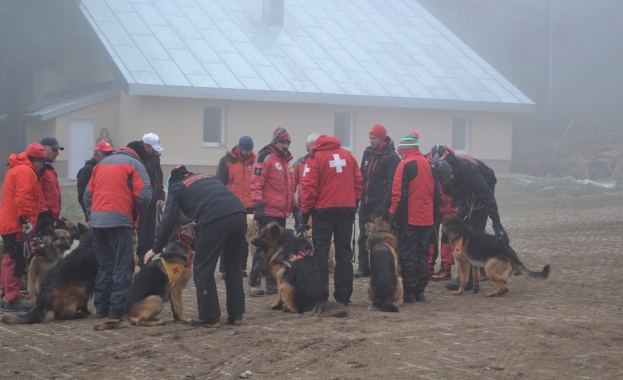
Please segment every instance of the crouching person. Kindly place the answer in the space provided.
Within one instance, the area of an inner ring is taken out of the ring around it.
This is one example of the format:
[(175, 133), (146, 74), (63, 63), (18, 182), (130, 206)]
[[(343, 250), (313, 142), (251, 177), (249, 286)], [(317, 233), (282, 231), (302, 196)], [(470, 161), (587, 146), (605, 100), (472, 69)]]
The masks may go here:
[(184, 166), (178, 166), (171, 171), (168, 195), (162, 220), (158, 227), (153, 248), (145, 254), (144, 263), (148, 263), (155, 255), (161, 253), (172, 231), (175, 220), (180, 210), (198, 223), (198, 231), (196, 240), (193, 275), (195, 284), (199, 316), (192, 319), (191, 324), (195, 326), (220, 327), (221, 314), (214, 274), (219, 257), (223, 254), (227, 302), (226, 307), (228, 315), (227, 323), (241, 325), (245, 302), (241, 266), (241, 257), (247, 228), (246, 211), (237, 196), (229, 190), (215, 176), (190, 173)]

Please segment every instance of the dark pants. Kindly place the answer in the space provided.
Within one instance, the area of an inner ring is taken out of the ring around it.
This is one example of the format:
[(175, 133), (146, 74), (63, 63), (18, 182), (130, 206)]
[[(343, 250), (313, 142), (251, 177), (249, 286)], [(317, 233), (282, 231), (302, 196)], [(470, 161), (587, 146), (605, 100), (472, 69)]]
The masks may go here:
[(348, 304), (353, 291), (353, 265), (351, 260), (352, 254), (352, 248), (350, 244), (350, 240), (353, 232), (353, 224), (354, 220), (324, 220), (314, 219), (313, 226), (313, 233), (314, 257), (318, 265), (326, 283), (329, 284), (328, 259), (332, 238), (335, 246), (335, 256), (336, 266), (334, 272), (334, 290), (333, 295), (336, 301), (344, 304)]
[(411, 300), (415, 298), (415, 294), (422, 293), (427, 285), (429, 280), (428, 259), (429, 253), (428, 251), (432, 226), (419, 226), (403, 225), (397, 229), (401, 274), (403, 279), (404, 299)]
[[(262, 249), (256, 249), (252, 261), (251, 272), (249, 273), (248, 282), (249, 286), (255, 287), (261, 285), (261, 277), (264, 270), (266, 274), (266, 286), (270, 287), (274, 287), (277, 285), (274, 277), (271, 270), (265, 264), (262, 257)], [(286, 219), (277, 217), (266, 217), (265, 224), (259, 227), (262, 228), (269, 223), (273, 222), (277, 222), (280, 226), (285, 228), (286, 224)]]
[[(244, 244), (244, 248), (242, 252), (241, 253), (241, 269), (245, 271), (247, 270), (247, 264), (249, 252), (249, 245), (245, 236)], [(219, 270), (220, 274), (225, 272), (223, 256), (222, 254), (219, 261)], [(253, 214), (254, 210), (253, 208), (246, 208), (247, 214)]]
[(211, 223), (200, 224), (196, 242), (193, 274), (196, 290), (199, 318), (209, 320), (220, 318), (221, 314), (217, 290), (214, 275), (218, 259), (223, 252), (226, 277), (225, 276), (226, 296), (226, 307), (228, 315), (237, 315), (245, 313), (245, 299), (240, 261), (240, 255), (247, 228), (245, 213), (230, 214)]
[(107, 315), (112, 318), (120, 318), (123, 313), (125, 299), (132, 280), (134, 269), (133, 229), (129, 227), (114, 227), (110, 228), (93, 228), (94, 248), (99, 267), (95, 282), (94, 304), (98, 314)]
[[(358, 255), (359, 271), (369, 274), (370, 273), (368, 253), (366, 245), (367, 239), (365, 228), (365, 224), (372, 221), (370, 218), (373, 212), (378, 212), (380, 205), (378, 204), (361, 204), (359, 210), (359, 227), (358, 250)], [(377, 217), (383, 215), (374, 215)], [(314, 232), (315, 230), (315, 223), (314, 225)]]
[(139, 259), (139, 265), (141, 268), (144, 266), (143, 259), (145, 255), (152, 247), (154, 243), (157, 219), (157, 206), (155, 202), (143, 210), (140, 215), (139, 223), (137, 227), (137, 255)]

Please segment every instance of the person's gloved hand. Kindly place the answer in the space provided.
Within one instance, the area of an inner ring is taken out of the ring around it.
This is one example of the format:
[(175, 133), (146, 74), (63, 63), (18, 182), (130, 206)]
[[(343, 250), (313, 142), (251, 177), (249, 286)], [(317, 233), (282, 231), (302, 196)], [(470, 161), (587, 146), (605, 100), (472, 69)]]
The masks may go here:
[(292, 208), (292, 212), (295, 223), (295, 226), (301, 224), (301, 219), (302, 215), (301, 214), (300, 207), (297, 205)]
[(263, 203), (256, 203), (254, 206), (254, 220), (258, 221), (259, 225), (263, 227), (265, 223), (266, 216), (264, 211), (264, 207)]
[(22, 226), (22, 231), (24, 236), (30, 235), (33, 231), (33, 227), (28, 216), (20, 216), (18, 219), (20, 223)]
[(295, 225), (295, 231), (300, 234), (301, 233), (308, 231), (311, 227), (307, 224), (303, 224), (301, 223)]
[(397, 223), (395, 215), (391, 215), (390, 213), (389, 218), (389, 222), (392, 229), (396, 230), (397, 228)]
[(501, 225), (499, 227), (495, 228), (495, 234), (497, 241), (505, 245), (509, 245), (510, 241), (507, 233)]

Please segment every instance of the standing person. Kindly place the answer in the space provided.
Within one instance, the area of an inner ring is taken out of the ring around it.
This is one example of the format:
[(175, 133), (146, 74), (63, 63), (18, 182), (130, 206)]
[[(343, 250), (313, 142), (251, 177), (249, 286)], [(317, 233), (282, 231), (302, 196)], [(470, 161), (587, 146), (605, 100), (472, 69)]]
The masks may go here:
[(219, 256), (223, 255), (224, 260), (228, 323), (238, 325), (242, 323), (242, 318), (245, 311), (245, 297), (240, 263), (242, 250), (247, 228), (245, 210), (239, 199), (214, 176), (188, 172), (184, 166), (178, 166), (172, 170), (169, 182), (169, 192), (164, 214), (156, 233), (156, 239), (152, 249), (145, 254), (144, 263), (149, 262), (157, 253), (161, 253), (171, 233), (176, 218), (180, 211), (198, 223), (198, 231), (196, 241), (193, 274), (196, 290), (199, 317), (190, 320), (193, 326), (219, 327), (221, 313), (214, 274)]
[[(469, 156), (447, 153), (443, 159), (438, 162), (437, 169), (439, 181), (444, 193), (452, 197), (458, 204), (457, 215), (464, 217), (468, 222), (471, 228), (475, 231), (484, 233), (488, 218), (491, 219), (495, 235), (502, 244), (509, 244), (509, 238), (501, 223), (496, 200), (494, 194), (495, 186), (497, 182), (494, 171), (482, 162)], [(460, 278), (458, 277), (445, 283), (448, 290), (458, 290), (460, 283)], [(467, 286), (472, 287), (471, 274), (470, 270), (470, 278)]]
[(388, 212), (391, 201), (392, 182), (400, 159), (394, 148), (394, 142), (387, 134), (386, 128), (380, 124), (375, 124), (369, 132), (370, 146), (364, 151), (360, 167), (363, 180), (363, 189), (359, 211), (358, 265), (358, 270), (354, 273), (354, 277), (370, 277), (370, 270), (368, 260), (368, 254), (366, 246), (367, 237), (364, 225), (370, 221), (371, 214), (378, 217), (384, 215)]
[[(300, 220), (300, 210), (294, 195), (294, 181), (291, 167), (288, 161), (292, 160), (292, 156), (288, 149), (291, 142), (288, 132), (282, 126), (275, 129), (270, 144), (261, 149), (256, 158), (253, 174), (251, 180), (251, 192), (254, 205), (254, 218), (262, 227), (269, 223), (274, 221), (285, 228), (287, 218), (294, 212), (297, 225)], [(261, 296), (265, 294), (277, 294), (276, 282), (270, 270), (266, 273), (266, 291), (261, 289), (261, 277), (263, 265), (261, 254), (261, 250), (257, 249), (252, 260), (252, 266), (248, 281), (249, 287), (249, 296)]]
[[(293, 171), (294, 183), (295, 191), (297, 195), (297, 202), (300, 207), (301, 204), (301, 194), (300, 185), (303, 175), (304, 175), (305, 163), (308, 153), (296, 160), (293, 166)], [(306, 142), (306, 150), (309, 154), (313, 145), (317, 139), (321, 135), (318, 133), (312, 133), (307, 137)]]
[(41, 237), (53, 234), (54, 230), (55, 221), (60, 219), (61, 205), (61, 191), (57, 173), (55, 169), (52, 165), (58, 156), (60, 150), (64, 150), (64, 147), (60, 145), (55, 137), (49, 136), (42, 139), (39, 143), (45, 147), (48, 162), (45, 165), (45, 169), (40, 179), (40, 184), (43, 196), (43, 203), (36, 229), (37, 234)]
[(306, 165), (301, 184), (302, 197), (301, 202), (302, 215), (301, 222), (306, 225), (310, 215), (313, 216), (313, 232), (314, 258), (319, 266), (327, 284), (329, 284), (328, 258), (332, 238), (334, 241), (336, 266), (334, 272), (334, 297), (337, 302), (348, 306), (353, 289), (353, 266), (351, 261), (352, 251), (350, 244), (356, 214), (362, 191), (362, 178), (356, 158), (349, 152), (341, 147), (340, 141), (334, 137), (326, 135), (320, 135), (313, 145), (306, 161)]
[(148, 206), (141, 212), (137, 230), (137, 239), (138, 239), (136, 252), (139, 259), (138, 264), (140, 267), (144, 266), (143, 261), (144, 255), (152, 246), (154, 241), (156, 228), (158, 210), (164, 206), (165, 195), (163, 183), (163, 174), (160, 163), (160, 156), (163, 149), (158, 135), (151, 133), (143, 135), (143, 141), (146, 154), (146, 159), (145, 168), (148, 174), (152, 191), (151, 200)]
[(4, 295), (1, 304), (3, 311), (19, 311), (28, 310), (34, 306), (22, 298), (20, 291), (22, 283), (22, 277), (26, 272), (27, 261), (24, 253), (26, 237), (33, 232), (33, 225), (36, 225), (40, 209), (41, 193), (39, 178), (44, 169), (44, 163), (48, 160), (46, 150), (40, 143), (29, 144), (25, 152), (9, 155), (9, 169), (5, 176), (2, 188), (2, 196), (0, 200), (0, 233), (2, 237), (4, 249), (2, 253), (1, 276), (1, 285)]
[(112, 155), (103, 159), (94, 167), (92, 176), (84, 195), (84, 199), (93, 233), (95, 255), (100, 266), (95, 280), (94, 304), (99, 318), (107, 317), (118, 320), (122, 315), (126, 295), (131, 284), (134, 267), (134, 242), (133, 229), (137, 225), (140, 211), (148, 205), (152, 198), (152, 190), (147, 172), (142, 162), (146, 159), (146, 152), (142, 141), (132, 141)]
[[(435, 261), (437, 259), (439, 248), (438, 240), (441, 229), (441, 221), (445, 215), (455, 214), (457, 210), (455, 203), (451, 197), (447, 195), (440, 188), (441, 198), (441, 204), (439, 208), (439, 213), (435, 213), (434, 229), (431, 233), (431, 242), (429, 248), (429, 272), (433, 281), (447, 280), (451, 278), (451, 269), (454, 262), (454, 258), (451, 246), (447, 234), (441, 232), (441, 243), (440, 247), (441, 265), (437, 272), (434, 272)], [(430, 153), (424, 156), (429, 159), (438, 186), (439, 184), (437, 170), (437, 164), (438, 160), (443, 158), (448, 152), (455, 153), (452, 149), (446, 146), (439, 144), (435, 144), (431, 149)]]
[[(228, 152), (220, 160), (217, 169), (216, 176), (223, 184), (239, 198), (245, 209), (247, 214), (254, 214), (253, 201), (251, 195), (251, 189), (250, 185), (254, 162), (256, 156), (253, 150), (254, 144), (251, 137), (245, 135), (240, 138), (238, 145)], [(248, 243), (245, 238), (243, 250), (241, 253), (241, 266), (243, 278), (247, 276), (246, 272), (248, 256)], [(225, 273), (224, 260), (222, 256), (219, 265), (219, 270), (223, 277)]]
[(392, 201), (389, 213), (391, 223), (396, 229), (398, 241), (398, 249), (403, 285), (405, 303), (421, 302), (425, 301), (424, 291), (429, 281), (428, 260), (428, 251), (431, 232), (433, 228), (435, 208), (435, 196), (439, 199), (438, 191), (429, 161), (422, 154), (419, 149), (419, 133), (411, 132), (398, 144), (398, 152), (403, 160), (398, 164), (392, 187)]
[(112, 155), (115, 151), (109, 142), (101, 141), (96, 144), (93, 157), (86, 161), (84, 166), (79, 171), (77, 174), (77, 185), (78, 201), (82, 208), (85, 215), (85, 221), (89, 221), (86, 207), (84, 203), (84, 193), (87, 187), (92, 174), (93, 169), (97, 163), (106, 157)]

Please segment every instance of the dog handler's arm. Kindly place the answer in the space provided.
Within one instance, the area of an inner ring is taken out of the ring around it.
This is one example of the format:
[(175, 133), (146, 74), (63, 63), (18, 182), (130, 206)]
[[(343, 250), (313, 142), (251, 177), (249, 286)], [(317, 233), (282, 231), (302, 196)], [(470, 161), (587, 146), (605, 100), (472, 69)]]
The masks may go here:
[[(176, 183), (170, 188), (161, 222), (158, 226), (156, 232), (154, 243), (150, 251), (152, 254), (149, 258), (150, 260), (156, 254), (161, 253), (172, 232), (173, 227), (180, 210), (179, 194), (180, 184)], [(148, 256), (146, 253), (144, 262), (148, 263)]]

